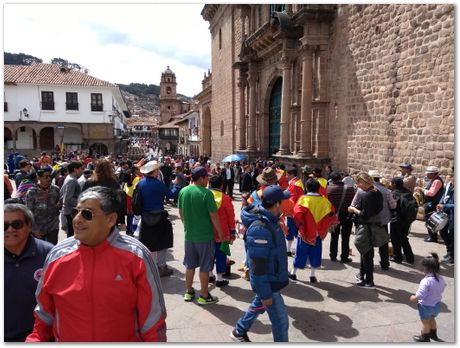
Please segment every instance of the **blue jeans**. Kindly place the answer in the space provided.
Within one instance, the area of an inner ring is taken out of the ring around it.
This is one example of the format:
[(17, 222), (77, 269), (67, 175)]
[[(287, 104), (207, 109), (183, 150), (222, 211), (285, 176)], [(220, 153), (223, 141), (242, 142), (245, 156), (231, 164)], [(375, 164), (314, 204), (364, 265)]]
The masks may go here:
[(263, 305), (261, 300), (257, 294), (243, 317), (238, 320), (236, 327), (238, 333), (243, 334), (248, 332), (254, 321), (259, 315), (267, 311), (272, 325), (272, 331), (274, 342), (288, 342), (288, 330), (289, 324), (287, 310), (280, 292), (274, 292), (272, 295), (272, 305), (267, 307)]

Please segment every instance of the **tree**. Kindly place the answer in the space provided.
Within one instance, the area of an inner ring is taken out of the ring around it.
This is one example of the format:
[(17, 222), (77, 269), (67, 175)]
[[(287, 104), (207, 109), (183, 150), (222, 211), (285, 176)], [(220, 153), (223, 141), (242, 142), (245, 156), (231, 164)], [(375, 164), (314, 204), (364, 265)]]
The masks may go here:
[(43, 63), (42, 59), (26, 54), (22, 53), (15, 54), (13, 53), (4, 52), (4, 64), (7, 65), (30, 65), (33, 63)]
[(83, 73), (88, 73), (89, 71), (88, 69), (81, 65), (76, 63), (69, 62), (68, 60), (61, 58), (54, 58), (51, 60), (51, 64), (57, 64), (67, 68), (71, 70), (76, 71)]

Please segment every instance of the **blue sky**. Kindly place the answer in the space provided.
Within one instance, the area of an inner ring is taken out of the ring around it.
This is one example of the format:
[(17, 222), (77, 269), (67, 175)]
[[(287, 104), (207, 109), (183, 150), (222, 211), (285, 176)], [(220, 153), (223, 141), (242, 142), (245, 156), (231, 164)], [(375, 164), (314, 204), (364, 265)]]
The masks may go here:
[(192, 96), (200, 92), (204, 72), (211, 68), (209, 23), (203, 20), (200, 14), (204, 4), (123, 4), (119, 3), (91, 4), (17, 4), (4, 4), (4, 52), (31, 54), (49, 63), (52, 58), (59, 57), (82, 65), (89, 69), (90, 75), (116, 83), (134, 83), (159, 84), (162, 71), (169, 65), (176, 74), (178, 84), (177, 89), (179, 93)]

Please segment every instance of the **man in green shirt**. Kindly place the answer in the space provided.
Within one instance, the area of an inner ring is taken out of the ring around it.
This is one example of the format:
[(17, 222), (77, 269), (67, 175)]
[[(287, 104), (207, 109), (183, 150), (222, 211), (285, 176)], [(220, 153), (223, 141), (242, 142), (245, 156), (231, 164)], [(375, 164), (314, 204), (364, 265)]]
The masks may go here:
[(201, 287), (198, 303), (202, 305), (215, 303), (219, 300), (208, 292), (209, 271), (213, 269), (214, 263), (215, 242), (214, 241), (214, 228), (215, 228), (221, 240), (225, 240), (218, 216), (218, 209), (211, 191), (206, 188), (209, 181), (208, 173), (204, 167), (196, 167), (192, 172), (192, 184), (182, 189), (179, 194), (179, 214), (184, 225), (185, 235), (185, 251), (183, 264), (186, 268), (186, 291), (184, 295), (184, 300), (188, 302), (192, 301), (195, 296), (195, 292), (192, 286), (196, 267), (200, 267), (199, 275)]

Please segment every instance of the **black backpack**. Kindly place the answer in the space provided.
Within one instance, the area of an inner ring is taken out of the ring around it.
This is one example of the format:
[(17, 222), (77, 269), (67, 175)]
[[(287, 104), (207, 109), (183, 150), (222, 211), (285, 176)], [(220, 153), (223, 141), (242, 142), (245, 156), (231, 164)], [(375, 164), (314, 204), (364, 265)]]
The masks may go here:
[(142, 196), (140, 190), (140, 186), (141, 185), (137, 184), (135, 189), (133, 193), (132, 202), (132, 210), (135, 216), (136, 215), (141, 215), (142, 211)]
[(415, 199), (411, 193), (405, 193), (400, 196), (400, 216), (402, 221), (410, 224), (411, 223), (416, 220), (417, 215), (418, 211), (418, 205)]

